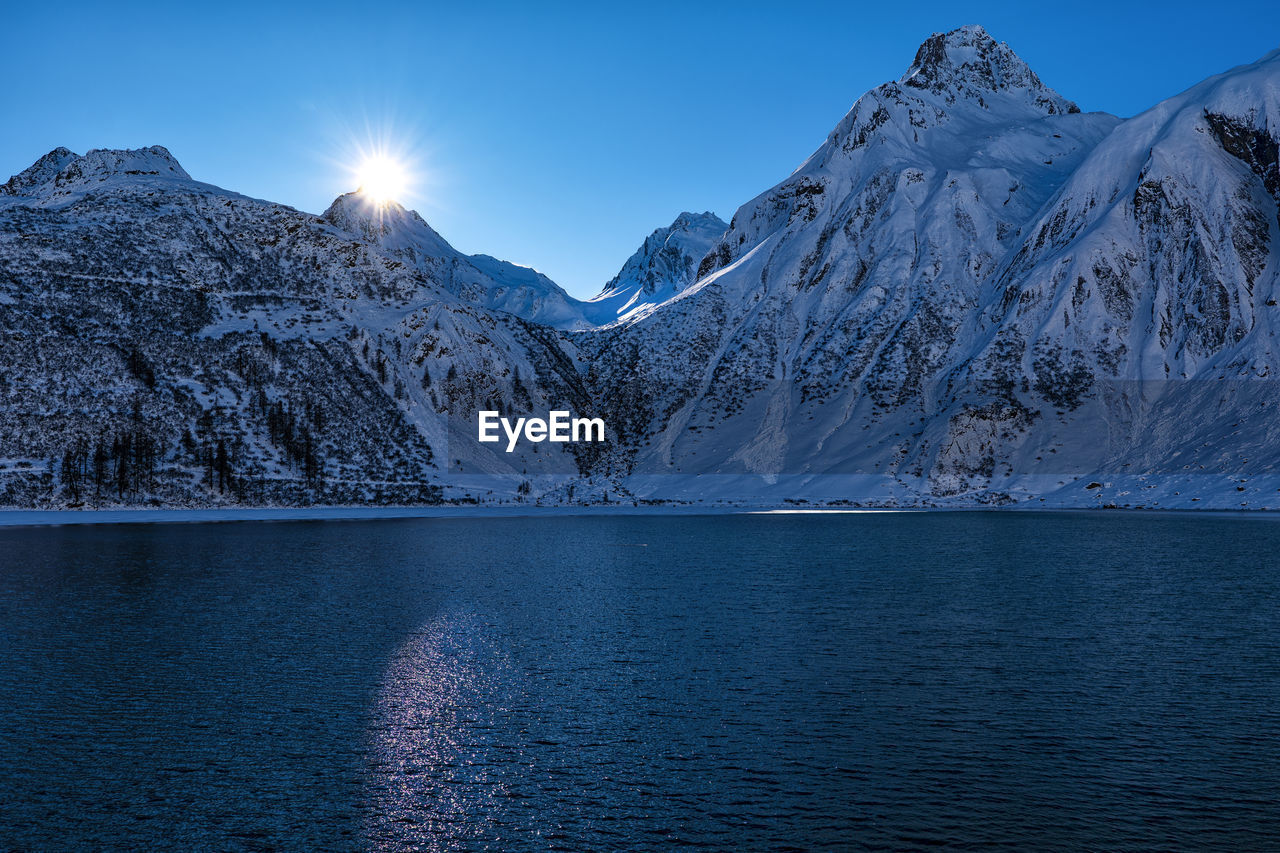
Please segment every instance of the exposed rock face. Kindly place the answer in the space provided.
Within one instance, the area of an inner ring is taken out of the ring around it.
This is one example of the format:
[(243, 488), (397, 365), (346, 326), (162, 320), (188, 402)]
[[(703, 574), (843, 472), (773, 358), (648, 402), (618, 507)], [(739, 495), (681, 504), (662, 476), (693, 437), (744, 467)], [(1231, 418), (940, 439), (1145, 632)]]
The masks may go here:
[[(538, 272), (481, 255), (461, 255), (415, 213), (343, 195), (320, 218), (192, 181), (166, 150), (52, 152), (0, 188), (0, 382), (0, 503), (34, 503), (92, 499), (175, 503), (434, 500), (445, 494), (571, 501), (602, 498), (972, 504), (1044, 499), (1049, 505), (1275, 505), (1280, 476), (1280, 420), (1274, 419), (1280, 258), (1280, 52), (1213, 78), (1129, 120), (1080, 111), (980, 28), (968, 27), (928, 38), (905, 75), (862, 96), (817, 151), (788, 178), (741, 207), (727, 226), (711, 214), (686, 214), (651, 235), (596, 300), (575, 301)], [(508, 456), (470, 441), (468, 417), (481, 407), (519, 416), (555, 407), (605, 416), (611, 431), (607, 448), (538, 448)], [(114, 497), (104, 497), (95, 467), (118, 465), (128, 463)]]
[(1041, 83), (1040, 79), (1006, 44), (996, 42), (981, 26), (968, 26), (946, 33), (936, 33), (922, 44), (912, 65), (899, 81), (904, 86), (926, 90), (952, 104), (960, 100), (972, 100), (982, 105), (986, 96), (995, 92), (1017, 92), (1039, 110), (1052, 114), (1080, 112), (1078, 107)]

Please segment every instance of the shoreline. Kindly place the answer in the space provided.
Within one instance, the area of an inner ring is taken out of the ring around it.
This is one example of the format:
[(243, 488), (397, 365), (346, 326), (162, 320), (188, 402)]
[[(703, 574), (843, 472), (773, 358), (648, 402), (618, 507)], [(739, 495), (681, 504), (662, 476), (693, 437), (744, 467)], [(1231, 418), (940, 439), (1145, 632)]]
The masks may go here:
[(1280, 520), (1280, 509), (1142, 508), (987, 506), (919, 507), (804, 507), (757, 505), (719, 506), (514, 506), (436, 505), (371, 507), (351, 506), (287, 507), (88, 509), (0, 509), (0, 528), (142, 524), (177, 524), (251, 522), (348, 521), (415, 519), (555, 518), (572, 517), (765, 515), (842, 515), (908, 513), (954, 513), (1087, 514), (1091, 515), (1130, 514)]

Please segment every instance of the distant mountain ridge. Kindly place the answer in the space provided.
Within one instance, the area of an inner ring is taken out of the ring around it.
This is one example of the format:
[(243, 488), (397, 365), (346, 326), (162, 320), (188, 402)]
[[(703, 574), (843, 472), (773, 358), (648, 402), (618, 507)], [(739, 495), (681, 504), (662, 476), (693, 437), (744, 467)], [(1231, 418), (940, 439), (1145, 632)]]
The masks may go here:
[[(1280, 428), (1274, 418), (1280, 262), (1280, 52), (1214, 77), (1128, 120), (1082, 110), (1048, 86), (1008, 47), (972, 25), (928, 37), (903, 75), (864, 94), (796, 172), (739, 208), (728, 225), (711, 214), (685, 213), (652, 233), (594, 300), (576, 300), (535, 270), (456, 250), (415, 213), (348, 193), (319, 217), (194, 182), (164, 148), (77, 154), (57, 148), (0, 187), (0, 384), (0, 503), (57, 505), (91, 500), (177, 504), (467, 500), (808, 502), (813, 504), (1278, 507)], [(602, 415), (611, 426), (608, 447), (535, 447), (509, 457), (475, 444), (468, 419), (479, 407), (526, 414), (553, 406)], [(103, 495), (95, 453), (149, 472)], [(143, 433), (160, 442), (134, 460)]]

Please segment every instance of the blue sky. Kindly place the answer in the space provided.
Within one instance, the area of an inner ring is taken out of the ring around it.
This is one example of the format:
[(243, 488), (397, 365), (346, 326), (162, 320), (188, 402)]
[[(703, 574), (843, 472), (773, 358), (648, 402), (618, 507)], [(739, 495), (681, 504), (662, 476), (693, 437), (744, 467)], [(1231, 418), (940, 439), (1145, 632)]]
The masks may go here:
[(580, 297), (593, 295), (649, 233), (685, 210), (713, 210), (727, 220), (738, 206), (784, 177), (814, 149), (862, 92), (903, 72), (928, 34), (975, 22), (1011, 46), (1051, 85), (1086, 109), (1131, 115), (1211, 74), (1255, 59), (1280, 45), (1280, 3), (984, 3), (643, 3), (480, 3), (330, 4), (317, 1), (304, 4), (112, 4), (6, 4), (0, 60), (0, 173), (15, 173), (58, 144), (75, 150), (165, 144), (195, 178), (318, 213), (340, 192), (355, 188), (347, 166), (378, 140), (412, 161), (417, 180), (406, 201), (462, 251), (486, 253), (536, 267)]

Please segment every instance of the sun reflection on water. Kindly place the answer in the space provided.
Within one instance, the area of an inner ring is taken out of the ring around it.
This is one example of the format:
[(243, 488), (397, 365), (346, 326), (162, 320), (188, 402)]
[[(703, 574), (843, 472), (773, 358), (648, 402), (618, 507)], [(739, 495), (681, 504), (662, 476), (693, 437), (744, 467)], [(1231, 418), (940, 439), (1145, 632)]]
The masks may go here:
[[(385, 673), (368, 734), (366, 809), (365, 842), (374, 849), (419, 849), (444, 852), (471, 848), (479, 839), (495, 837), (512, 794), (498, 770), (493, 751), (505, 749), (492, 741), (496, 718), (504, 713), (499, 688), (512, 671), (509, 659), (494, 639), (491, 626), (474, 613), (464, 611), (444, 614), (407, 639), (395, 653)], [(509, 764), (512, 757), (505, 753), (500, 761)]]

